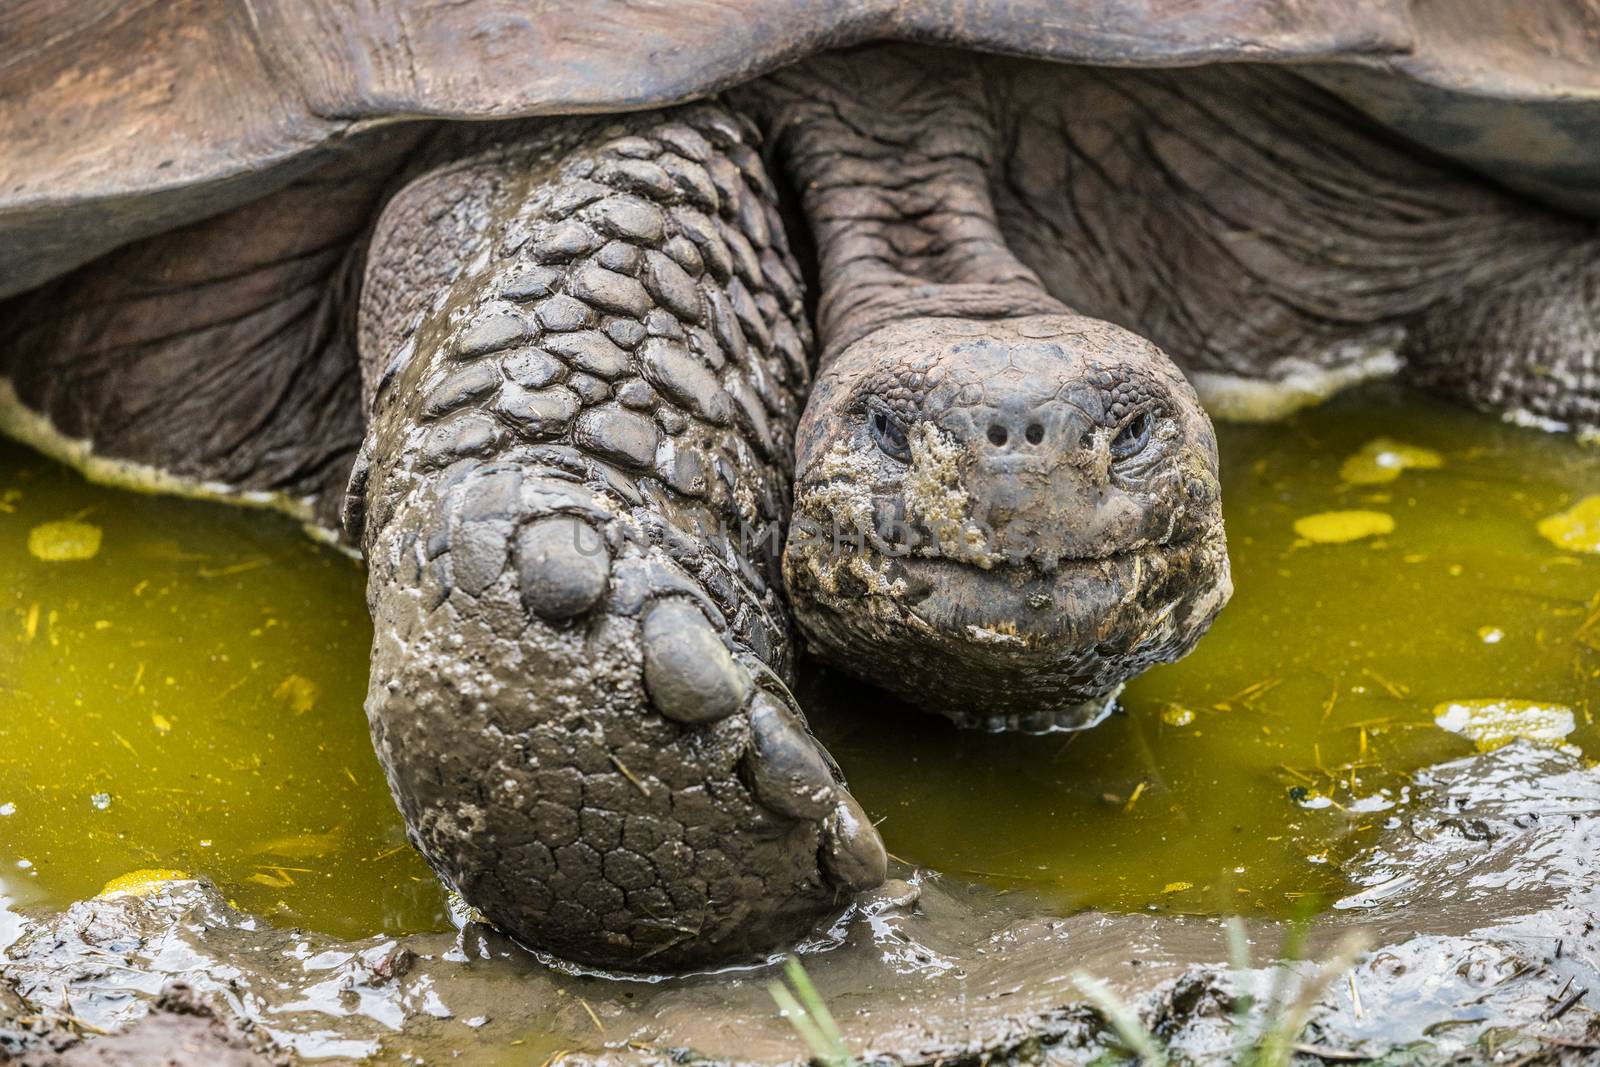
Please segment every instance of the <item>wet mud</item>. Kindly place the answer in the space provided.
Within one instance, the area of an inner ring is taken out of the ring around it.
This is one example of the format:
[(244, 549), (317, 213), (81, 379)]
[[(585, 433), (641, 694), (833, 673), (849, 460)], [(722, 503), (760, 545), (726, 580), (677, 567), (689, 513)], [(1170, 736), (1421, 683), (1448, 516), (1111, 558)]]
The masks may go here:
[(53, 1027), (48, 1014), (33, 1012), (29, 1019), (41, 1039), (35, 1047), (20, 1052), (16, 1059), (17, 1067), (286, 1067), (292, 1061), (287, 1051), (273, 1045), (260, 1031), (225, 1010), (218, 1011), (182, 982), (171, 982), (151, 1004), (149, 1012), (133, 1024), (87, 1041), (82, 1038), (99, 1030), (80, 1021), (59, 1019)]

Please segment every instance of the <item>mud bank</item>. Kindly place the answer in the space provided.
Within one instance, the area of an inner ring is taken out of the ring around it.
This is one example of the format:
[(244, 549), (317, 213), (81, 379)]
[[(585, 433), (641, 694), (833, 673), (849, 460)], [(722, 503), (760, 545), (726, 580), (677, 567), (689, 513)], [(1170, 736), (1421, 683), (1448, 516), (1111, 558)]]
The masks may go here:
[[(1226, 1062), (1231, 1051), (1283, 1003), (1352, 930), (1371, 945), (1351, 973), (1326, 989), (1299, 1039), (1307, 1062), (1379, 1059), (1391, 1063), (1585, 1063), (1600, 1057), (1600, 773), (1560, 750), (1521, 742), (1422, 772), (1377, 839), (1349, 868), (1357, 888), (1311, 924), (1299, 962), (1273, 966), (1288, 926), (1275, 920), (1248, 924), (1255, 970), (1229, 969), (1226, 926), (1219, 920), (1158, 914), (1048, 914), (1032, 899), (902, 868), (902, 881), (852, 911), (806, 948), (804, 962), (854, 1050), (867, 1060), (907, 1065), (981, 1061), (1087, 1063), (1119, 1046), (1074, 982), (1079, 971), (1109, 983), (1181, 1062)], [(169, 1040), (171, 1062), (219, 1064), (356, 1057), (399, 1063), (798, 1063), (807, 1053), (774, 1008), (766, 988), (777, 972), (761, 968), (650, 982), (579, 974), (548, 965), (480, 924), (464, 919), (456, 933), (347, 941), (272, 926), (234, 909), (209, 883), (178, 881), (75, 904), (63, 914), (28, 916), (0, 971), (0, 1047), (33, 1063), (156, 1062), (78, 1057), (125, 1040)], [(1233, 1013), (1245, 993), (1256, 999), (1242, 1026)], [(193, 1006), (202, 1004), (222, 1021), (204, 1021)], [(84, 1037), (68, 1060), (51, 1057)]]

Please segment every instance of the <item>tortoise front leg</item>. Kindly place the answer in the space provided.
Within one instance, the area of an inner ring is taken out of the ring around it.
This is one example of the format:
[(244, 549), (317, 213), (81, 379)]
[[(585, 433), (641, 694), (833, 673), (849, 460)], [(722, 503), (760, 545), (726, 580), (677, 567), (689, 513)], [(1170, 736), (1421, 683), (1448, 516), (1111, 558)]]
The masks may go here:
[(350, 496), (349, 522), (366, 550), (375, 631), (368, 705), (375, 742), (417, 848), (486, 917), (530, 943), (576, 961), (659, 970), (757, 955), (792, 942), (823, 916), (886, 875), (880, 839), (807, 729), (787, 688), (794, 647), (775, 568), (787, 506), (793, 428), (809, 373), (801, 291), (775, 211), (771, 186), (741, 124), (723, 109), (702, 107), (620, 121), (551, 123), (442, 153), (453, 158), (408, 185), (386, 209), (374, 238), (363, 301), (362, 346), (374, 406)]
[(1452, 295), (1410, 323), (1401, 349), (1406, 379), (1512, 421), (1591, 437), (1600, 433), (1600, 245), (1590, 227), (1574, 222), (1568, 240), (1543, 242), (1527, 250), (1545, 259), (1499, 283), (1479, 286)]

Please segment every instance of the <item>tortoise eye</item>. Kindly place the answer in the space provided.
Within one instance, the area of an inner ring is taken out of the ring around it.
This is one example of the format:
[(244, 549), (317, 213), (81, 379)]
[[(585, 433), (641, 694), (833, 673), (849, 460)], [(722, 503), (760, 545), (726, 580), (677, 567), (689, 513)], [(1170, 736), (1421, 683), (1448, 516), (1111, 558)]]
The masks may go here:
[(1110, 447), (1110, 454), (1114, 461), (1125, 460), (1139, 453), (1148, 444), (1150, 429), (1150, 419), (1147, 413), (1141, 412), (1125, 423), (1112, 441)]
[(900, 462), (909, 462), (910, 456), (909, 442), (905, 430), (890, 412), (880, 408), (872, 411), (869, 416), (869, 428), (873, 440), (884, 454)]

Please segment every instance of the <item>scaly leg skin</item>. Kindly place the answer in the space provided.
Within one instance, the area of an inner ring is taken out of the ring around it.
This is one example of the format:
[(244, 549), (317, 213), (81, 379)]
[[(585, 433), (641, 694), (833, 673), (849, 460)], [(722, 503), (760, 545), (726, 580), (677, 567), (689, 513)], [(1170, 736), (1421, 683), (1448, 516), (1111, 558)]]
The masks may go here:
[(598, 122), (577, 120), (478, 134), (477, 144), (434, 146), (443, 164), (411, 181), (386, 208), (372, 240), (360, 334), (373, 416), (348, 498), (347, 524), (365, 547), (375, 631), (368, 708), (376, 746), (417, 848), (487, 918), (530, 944), (575, 961), (626, 969), (671, 969), (757, 956), (786, 945), (885, 875), (884, 847), (824, 750), (811, 738), (787, 688), (794, 649), (775, 564), (787, 507), (793, 427), (808, 379), (809, 338), (797, 276), (749, 128), (725, 110), (706, 106)]
[(1547, 265), (1501, 284), (1461, 293), (1446, 300), (1411, 325), (1404, 346), (1407, 376), (1418, 384), (1455, 396), (1482, 410), (1501, 413), (1513, 421), (1553, 430), (1569, 430), (1588, 438), (1600, 437), (1600, 241), (1587, 235), (1554, 254)]
[(1214, 411), (1246, 417), (1269, 415), (1312, 401), (1363, 377), (1392, 372), (1485, 410), (1556, 428), (1583, 430), (1600, 423), (1600, 370), (1595, 363), (1600, 304), (1600, 252), (1593, 223), (1553, 211), (1401, 140), (1320, 87), (1283, 68), (1231, 64), (1166, 72), (1098, 69), (1017, 61), (968, 59), (981, 65), (1000, 133), (993, 185), (1005, 238), (1055, 296), (1155, 340), (1189, 373)]

